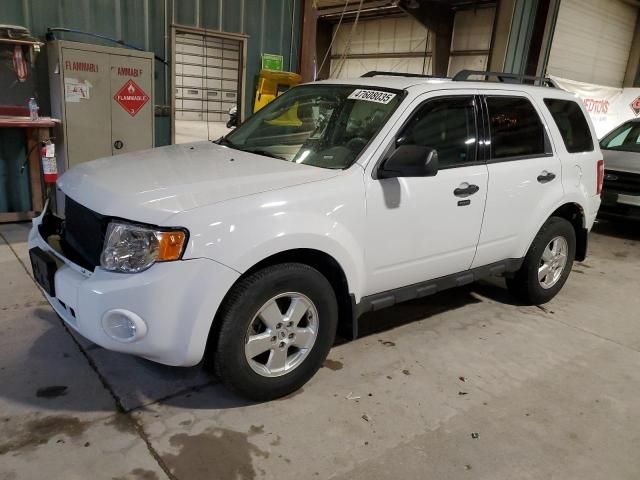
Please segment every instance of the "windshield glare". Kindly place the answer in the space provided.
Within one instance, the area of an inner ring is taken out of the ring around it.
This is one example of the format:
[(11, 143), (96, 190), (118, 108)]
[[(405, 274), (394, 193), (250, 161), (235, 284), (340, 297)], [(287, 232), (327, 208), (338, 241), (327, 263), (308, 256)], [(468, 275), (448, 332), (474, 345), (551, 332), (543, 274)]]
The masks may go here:
[(331, 169), (344, 169), (354, 163), (360, 153), (379, 130), (401, 101), (400, 91), (340, 85), (303, 85), (290, 90), (260, 110), (225, 138), (232, 148), (278, 158), (293, 162)]

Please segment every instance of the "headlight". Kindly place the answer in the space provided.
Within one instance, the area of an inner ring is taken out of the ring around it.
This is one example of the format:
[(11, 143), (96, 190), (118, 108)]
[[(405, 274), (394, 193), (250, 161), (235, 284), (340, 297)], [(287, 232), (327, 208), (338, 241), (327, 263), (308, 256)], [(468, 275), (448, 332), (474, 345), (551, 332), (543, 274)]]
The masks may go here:
[(177, 260), (181, 257), (186, 238), (186, 232), (182, 230), (157, 230), (137, 225), (120, 222), (111, 222), (108, 226), (100, 261), (103, 269), (125, 273), (136, 273), (147, 269), (157, 262)]

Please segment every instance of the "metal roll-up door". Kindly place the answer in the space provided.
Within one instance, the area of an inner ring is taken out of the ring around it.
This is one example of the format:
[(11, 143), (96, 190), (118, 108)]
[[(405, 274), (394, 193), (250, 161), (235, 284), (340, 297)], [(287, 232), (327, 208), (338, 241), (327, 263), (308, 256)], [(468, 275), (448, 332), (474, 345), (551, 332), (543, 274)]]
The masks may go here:
[(477, 8), (469, 10), (459, 10), (455, 13), (448, 72), (451, 77), (463, 69), (482, 70), (487, 70), (495, 12), (495, 7), (489, 8)]
[(238, 40), (188, 33), (176, 33), (175, 48), (175, 108), (176, 120), (187, 120), (211, 122), (227, 122), (229, 108), (238, 105), (240, 96), (240, 79), (242, 42)]
[(331, 78), (354, 78), (372, 70), (406, 73), (431, 74), (431, 46), (429, 40), (428, 30), (421, 24), (411, 17), (404, 17), (359, 21), (349, 44), (349, 38), (352, 32), (353, 23), (343, 23), (338, 29), (331, 53)]
[(569, 79), (602, 85), (618, 87), (622, 86), (633, 38), (638, 8), (620, 0), (561, 0), (546, 73)]

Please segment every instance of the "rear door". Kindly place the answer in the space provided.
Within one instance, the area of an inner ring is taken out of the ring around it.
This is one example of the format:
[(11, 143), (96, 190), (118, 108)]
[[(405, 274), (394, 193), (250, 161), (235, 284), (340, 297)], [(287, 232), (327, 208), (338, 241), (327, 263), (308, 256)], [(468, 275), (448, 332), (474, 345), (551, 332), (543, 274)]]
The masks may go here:
[(489, 127), (490, 157), (488, 161), (489, 180), (488, 185), (488, 195), (481, 234), (473, 267), (478, 267), (509, 258), (520, 258), (524, 256), (539, 227), (563, 196), (561, 161), (553, 149), (548, 128), (538, 107), (527, 94), (518, 92), (492, 91), (484, 96), (484, 114)]

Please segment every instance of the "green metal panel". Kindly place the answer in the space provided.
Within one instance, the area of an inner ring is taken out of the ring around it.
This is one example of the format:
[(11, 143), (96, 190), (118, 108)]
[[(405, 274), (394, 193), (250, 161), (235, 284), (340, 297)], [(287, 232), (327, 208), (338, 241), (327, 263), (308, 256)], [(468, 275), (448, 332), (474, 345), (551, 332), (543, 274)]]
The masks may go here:
[(25, 141), (25, 133), (23, 129), (16, 129), (4, 128), (0, 130), (0, 212), (28, 211), (31, 210), (31, 202), (29, 184), (29, 171), (28, 166), (21, 171), (26, 156)]
[[(247, 113), (250, 112), (256, 85), (255, 80), (260, 68), (262, 53), (283, 54), (285, 70), (297, 71), (298, 63), (303, 0), (0, 0), (0, 22), (27, 26), (36, 37), (44, 38), (47, 28), (53, 26), (71, 28), (113, 37), (138, 47), (151, 50), (161, 58), (169, 58), (166, 46), (167, 27), (170, 23), (232, 33), (248, 34), (246, 83)], [(158, 106), (170, 104), (165, 81), (169, 73), (161, 63), (156, 62), (155, 102)], [(39, 96), (43, 113), (49, 112), (46, 60), (42, 54), (38, 60)], [(161, 121), (159, 117), (156, 121), (156, 145), (167, 144), (169, 137), (169, 122)], [(112, 46), (109, 42), (71, 34), (57, 34), (58, 38)]]
[(537, 10), (538, 0), (517, 0), (514, 10), (505, 61), (504, 72), (521, 74), (524, 73), (527, 63), (529, 48)]

